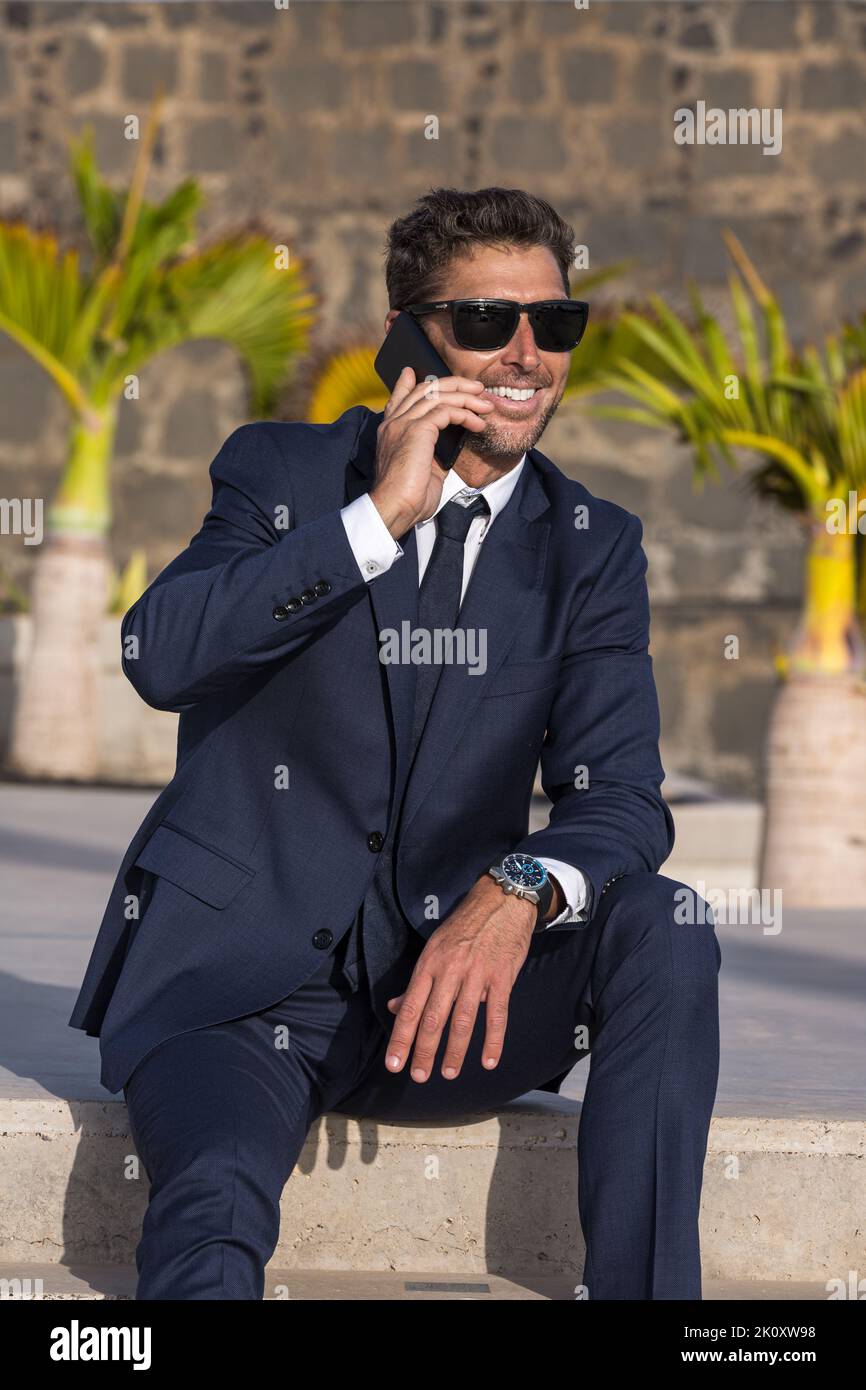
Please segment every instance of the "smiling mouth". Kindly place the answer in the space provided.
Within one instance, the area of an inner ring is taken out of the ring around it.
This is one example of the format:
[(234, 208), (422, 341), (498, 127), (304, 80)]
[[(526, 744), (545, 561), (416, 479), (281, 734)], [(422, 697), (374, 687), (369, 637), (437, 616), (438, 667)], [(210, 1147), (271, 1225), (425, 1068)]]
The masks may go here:
[(525, 388), (492, 386), (485, 388), (485, 392), (496, 398), (517, 401), (531, 401), (544, 388)]

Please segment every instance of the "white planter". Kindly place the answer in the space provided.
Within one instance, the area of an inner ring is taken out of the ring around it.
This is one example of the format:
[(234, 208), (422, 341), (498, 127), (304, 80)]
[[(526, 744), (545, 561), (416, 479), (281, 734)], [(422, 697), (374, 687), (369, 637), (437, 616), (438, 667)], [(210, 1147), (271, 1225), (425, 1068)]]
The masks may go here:
[[(97, 724), (99, 757), (98, 780), (111, 783), (162, 786), (174, 775), (178, 715), (152, 709), (141, 700), (123, 674), (120, 662), (120, 618), (106, 617), (103, 622), (100, 640), (98, 707), (93, 713)], [(16, 688), (30, 642), (31, 621), (28, 615), (0, 616), (0, 758), (6, 760)]]

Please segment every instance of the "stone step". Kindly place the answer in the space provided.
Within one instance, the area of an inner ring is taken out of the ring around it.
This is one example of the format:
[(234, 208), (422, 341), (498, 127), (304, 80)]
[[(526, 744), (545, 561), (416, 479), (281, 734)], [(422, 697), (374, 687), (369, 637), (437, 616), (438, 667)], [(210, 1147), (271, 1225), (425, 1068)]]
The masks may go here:
[[(536, 1274), (507, 1277), (490, 1274), (449, 1276), (441, 1271), (382, 1272), (320, 1269), (280, 1269), (270, 1265), (266, 1273), (265, 1298), (274, 1300), (333, 1301), (424, 1301), (535, 1300), (572, 1301), (575, 1296), (574, 1282), (563, 1276)], [(0, 1298), (22, 1297), (47, 1300), (133, 1300), (137, 1276), (134, 1265), (90, 1265), (0, 1264)], [(704, 1282), (704, 1300), (782, 1301), (827, 1300), (824, 1284), (786, 1281), (709, 1281)]]
[[(577, 1213), (577, 1137), (580, 1103), (533, 1091), (495, 1114), (448, 1126), (393, 1125), (329, 1114), (314, 1126), (282, 1197), (282, 1232), (271, 1264), (279, 1270), (402, 1274), (420, 1269), (450, 1279), (519, 1273), (533, 1288), (536, 1276), (561, 1276), (573, 1287), (582, 1273), (584, 1252)], [(866, 1227), (862, 1219), (862, 1174), (866, 1149), (866, 1122), (858, 1120), (756, 1116), (713, 1118), (706, 1163), (701, 1218), (703, 1270), (707, 1281), (816, 1284), (866, 1269)], [(135, 1155), (123, 1102), (20, 1098), (0, 1101), (0, 1262), (21, 1269), (48, 1262), (60, 1266), (132, 1265), (147, 1193), (147, 1178)]]
[(760, 842), (764, 809), (756, 803), (731, 801), (707, 801), (698, 803), (677, 804), (672, 807), (676, 828), (676, 838), (673, 853), (661, 868), (660, 873), (689, 885), (705, 896), (713, 891), (752, 888), (758, 884)]

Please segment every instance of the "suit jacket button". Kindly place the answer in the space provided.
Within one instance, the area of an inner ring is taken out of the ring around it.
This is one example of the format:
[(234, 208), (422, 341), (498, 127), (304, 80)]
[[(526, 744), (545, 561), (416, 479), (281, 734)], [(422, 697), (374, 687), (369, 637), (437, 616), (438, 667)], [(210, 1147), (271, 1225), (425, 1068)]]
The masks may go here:
[(313, 935), (312, 940), (313, 944), (317, 949), (324, 950), (328, 948), (333, 942), (333, 935), (331, 931), (327, 929), (320, 929)]
[(287, 617), (289, 612), (288, 608), (282, 605), (278, 605), (273, 609), (273, 613), (272, 615), (275, 620), (281, 620)]
[(331, 586), (326, 580), (319, 580), (314, 584), (313, 588), (316, 594), (321, 597), (327, 594), (331, 591)]
[(290, 612), (297, 612), (302, 606), (301, 598), (296, 597), (290, 597), (286, 602), (285, 607)]
[(384, 843), (384, 838), (381, 832), (376, 831), (370, 833), (367, 838), (367, 844), (369, 849), (373, 852), (377, 853), (382, 850)]
[(318, 595), (310, 589), (307, 589), (301, 592), (300, 599), (303, 604), (309, 604), (315, 601)]

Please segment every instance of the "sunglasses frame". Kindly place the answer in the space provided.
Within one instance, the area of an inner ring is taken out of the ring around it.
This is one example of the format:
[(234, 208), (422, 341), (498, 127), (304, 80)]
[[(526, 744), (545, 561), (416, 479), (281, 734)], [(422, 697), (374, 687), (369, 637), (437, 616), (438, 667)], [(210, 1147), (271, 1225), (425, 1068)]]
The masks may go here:
[[(516, 330), (522, 313), (568, 303), (580, 307), (584, 312), (583, 322), (578, 339), (569, 349), (541, 348), (541, 351), (571, 352), (578, 346), (584, 335), (588, 321), (590, 306), (588, 302), (569, 298), (537, 301), (526, 303), (496, 298), (476, 297), (414, 304), (406, 306), (404, 311), (415, 317), (432, 312), (450, 309), (452, 330), (456, 342), (468, 351), (497, 351), (508, 345)], [(475, 347), (462, 341), (457, 331), (456, 320), (458, 307), (466, 305), (506, 307), (510, 310), (515, 310), (513, 327), (505, 341), (496, 347), (486, 348)]]

